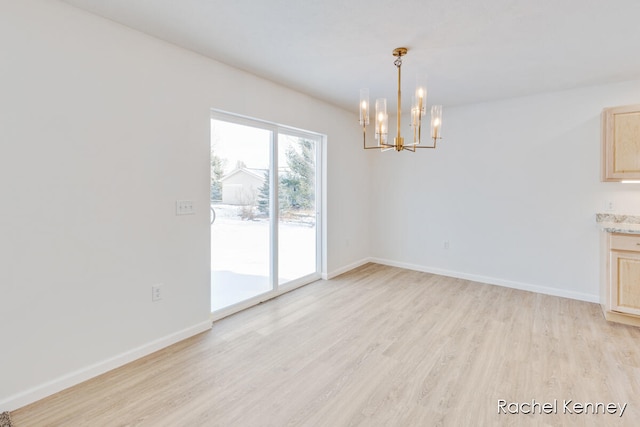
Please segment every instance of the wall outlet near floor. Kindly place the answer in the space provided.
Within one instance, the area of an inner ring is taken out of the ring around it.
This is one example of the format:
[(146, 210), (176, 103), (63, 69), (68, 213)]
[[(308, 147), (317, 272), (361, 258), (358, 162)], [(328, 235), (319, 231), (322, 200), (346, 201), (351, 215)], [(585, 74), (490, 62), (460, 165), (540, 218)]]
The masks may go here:
[(162, 286), (161, 284), (157, 284), (152, 286), (152, 302), (156, 302), (162, 300), (163, 294), (162, 290)]
[(443, 242), (443, 249), (447, 250), (448, 248), (449, 250), (450, 245), (448, 240), (447, 240)]
[(177, 200), (176, 203), (176, 215), (191, 215), (195, 214), (195, 211), (194, 202), (190, 200)]

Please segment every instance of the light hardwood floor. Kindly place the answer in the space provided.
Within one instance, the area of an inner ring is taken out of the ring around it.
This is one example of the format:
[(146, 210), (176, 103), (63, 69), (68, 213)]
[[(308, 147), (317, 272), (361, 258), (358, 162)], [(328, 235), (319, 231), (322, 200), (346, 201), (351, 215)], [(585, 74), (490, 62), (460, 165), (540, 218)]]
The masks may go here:
[[(605, 322), (598, 305), (379, 265), (369, 264), (334, 279), (312, 284), (215, 323), (212, 330), (12, 413), (15, 426), (350, 426), (409, 426), (640, 425), (640, 328)], [(563, 414), (563, 400), (628, 404), (623, 416)], [(510, 402), (558, 402), (558, 414), (498, 414), (498, 400)]]

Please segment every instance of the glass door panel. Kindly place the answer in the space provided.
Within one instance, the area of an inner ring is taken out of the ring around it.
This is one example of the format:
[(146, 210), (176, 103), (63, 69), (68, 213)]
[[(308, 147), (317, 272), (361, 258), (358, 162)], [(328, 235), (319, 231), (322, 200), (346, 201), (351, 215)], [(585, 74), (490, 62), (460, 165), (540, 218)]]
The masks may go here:
[(313, 139), (281, 133), (278, 136), (277, 154), (278, 167), (278, 284), (281, 285), (318, 272), (317, 259), (317, 217), (316, 194), (317, 190), (316, 173), (316, 162), (318, 143)]
[(271, 224), (269, 186), (268, 182), (274, 133), (270, 130), (212, 119), (211, 126), (211, 286), (212, 311), (216, 311), (273, 290), (271, 262)]

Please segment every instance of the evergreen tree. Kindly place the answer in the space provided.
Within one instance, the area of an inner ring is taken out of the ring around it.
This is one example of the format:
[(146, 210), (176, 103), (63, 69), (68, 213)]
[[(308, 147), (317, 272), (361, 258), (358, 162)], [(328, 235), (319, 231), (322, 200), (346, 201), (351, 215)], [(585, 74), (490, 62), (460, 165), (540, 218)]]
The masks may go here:
[(288, 147), (286, 153), (287, 163), (289, 170), (282, 178), (280, 182), (280, 187), (283, 198), (284, 204), (283, 208), (288, 208), (296, 210), (300, 210), (313, 208), (315, 200), (315, 157), (314, 142), (308, 140), (298, 139), (298, 150), (292, 146)]
[[(258, 191), (257, 202), (257, 207), (260, 213), (266, 216), (270, 215), (270, 183), (269, 172), (265, 170), (265, 179)], [(285, 210), (289, 209), (290, 207), (284, 184), (284, 176), (279, 176), (279, 210), (281, 214)]]
[(269, 214), (270, 190), (269, 172), (265, 170), (264, 177), (265, 175), (264, 181), (262, 185), (259, 190), (257, 201), (257, 207), (259, 212), (267, 217)]
[(225, 160), (222, 159), (215, 154), (212, 147), (210, 156), (211, 174), (211, 192), (210, 196), (212, 201), (215, 200), (222, 200), (222, 185), (221, 181), (220, 181), (224, 174), (224, 168)]

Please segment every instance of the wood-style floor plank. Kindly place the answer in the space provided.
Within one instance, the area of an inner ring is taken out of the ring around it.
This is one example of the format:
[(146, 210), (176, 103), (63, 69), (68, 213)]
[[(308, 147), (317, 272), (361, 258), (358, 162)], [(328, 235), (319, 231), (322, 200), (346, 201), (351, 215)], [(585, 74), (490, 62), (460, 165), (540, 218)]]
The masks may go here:
[[(591, 426), (636, 426), (640, 417), (640, 328), (605, 322), (597, 304), (565, 299), (374, 264), (369, 264), (334, 279), (315, 283), (214, 323), (213, 329), (12, 413), (15, 426), (414, 426)], [(564, 414), (563, 400), (628, 404), (624, 415)], [(558, 401), (558, 414), (498, 414), (498, 399), (522, 403)]]

